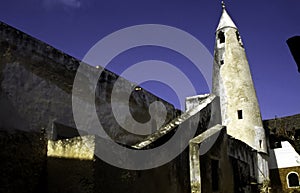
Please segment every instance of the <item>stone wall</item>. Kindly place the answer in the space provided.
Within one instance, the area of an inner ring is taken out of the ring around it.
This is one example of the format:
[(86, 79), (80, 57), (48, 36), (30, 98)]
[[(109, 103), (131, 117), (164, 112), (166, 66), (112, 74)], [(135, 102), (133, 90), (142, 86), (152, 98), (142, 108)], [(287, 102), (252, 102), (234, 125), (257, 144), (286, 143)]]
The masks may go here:
[(300, 172), (300, 167), (290, 167), (288, 168), (272, 169), (270, 170), (271, 188), (271, 192), (274, 193), (293, 193), (300, 192), (300, 188), (289, 188), (288, 186), (287, 179), (287, 175), (291, 172), (297, 172), (299, 176)]
[[(8, 128), (12, 129), (32, 131), (37, 131), (44, 128), (51, 133), (54, 122), (73, 128), (76, 128), (73, 118), (72, 109), (72, 88), (75, 75), (80, 61), (59, 51), (52, 47), (25, 34), (5, 24), (0, 23), (0, 102), (5, 101), (8, 105), (3, 106), (0, 110), (0, 115), (11, 111), (10, 115), (0, 119), (0, 124)], [(96, 98), (97, 114), (106, 132), (117, 141), (121, 143), (135, 143), (144, 137), (143, 136), (133, 135), (121, 128), (114, 117), (111, 107), (111, 92), (116, 80), (120, 81), (123, 88), (117, 88), (118, 93), (122, 99), (124, 88), (130, 88), (136, 85), (109, 71), (104, 70), (99, 79), (97, 88), (95, 92)], [(134, 119), (140, 122), (145, 122), (150, 119), (149, 108), (150, 104), (155, 101), (159, 101), (163, 103), (167, 110), (167, 116), (165, 122), (167, 122), (174, 118), (179, 112), (173, 106), (143, 89), (130, 93), (129, 105), (130, 111)], [(85, 65), (88, 70), (93, 73), (99, 70), (93, 67)], [(87, 85), (92, 81), (88, 74), (84, 75)], [(5, 118), (12, 116), (20, 120), (20, 124), (12, 120)], [(87, 106), (92, 105), (84, 102), (85, 97), (81, 95), (83, 103)], [(120, 101), (120, 106), (125, 105), (127, 101)], [(126, 122), (126, 119), (122, 121)]]
[[(79, 158), (77, 151), (74, 149), (82, 149), (84, 139), (77, 137), (76, 138), (60, 140), (51, 143), (48, 147), (51, 146), (51, 151), (54, 149), (59, 149), (54, 158), (52, 153), (47, 154), (49, 155), (47, 164), (48, 172), (47, 178), (48, 190), (49, 193), (56, 192), (78, 192), (109, 193), (116, 192), (145, 193), (190, 193), (188, 149), (187, 148), (173, 160), (159, 167), (146, 170), (128, 170), (112, 166), (97, 157), (90, 159), (89, 154), (81, 159), (74, 159), (75, 157)], [(211, 105), (208, 105), (196, 115), (190, 118), (182, 125), (184, 130), (189, 129), (195, 121), (196, 116), (201, 117), (201, 124), (197, 125), (198, 129), (198, 133), (205, 130), (209, 122)], [(156, 148), (163, 144), (171, 138), (176, 130), (176, 129), (157, 140), (146, 148)], [(85, 138), (91, 146), (93, 142), (97, 142), (93, 137)], [(218, 155), (219, 151), (219, 143), (213, 150), (215, 155)], [(65, 152), (66, 149), (73, 149), (74, 154), (70, 155), (69, 152)], [(228, 175), (227, 171), (224, 171), (224, 179)], [(99, 147), (96, 143), (95, 150), (104, 147)], [(225, 143), (222, 141), (221, 146)]]
[(269, 129), (273, 132), (282, 135), (287, 135), (289, 131), (290, 132), (294, 132), (296, 130), (300, 130), (300, 114), (296, 114), (296, 115), (284, 117), (277, 118), (266, 120), (263, 121), (264, 125), (264, 127)]
[(297, 152), (300, 153), (300, 114), (296, 114), (296, 115), (284, 117), (277, 118), (277, 117), (273, 119), (263, 121), (264, 127), (265, 128), (270, 132), (270, 146), (271, 148), (275, 148), (277, 142), (282, 141), (288, 140), (294, 147)]
[[(228, 193), (234, 192), (234, 183), (232, 167), (227, 153), (227, 146), (228, 140), (226, 130), (222, 130), (216, 141), (208, 152), (200, 157), (201, 184), (201, 188), (202, 192), (209, 193), (217, 192)], [(202, 143), (211, 143), (211, 140), (215, 137), (209, 137), (211, 138), (206, 140)], [(200, 147), (200, 154), (201, 152), (201, 145)]]
[(257, 179), (259, 174), (256, 172), (258, 172), (257, 157), (257, 151), (254, 150), (246, 144), (239, 140), (237, 140), (233, 138), (229, 138), (228, 143), (228, 154), (230, 158), (234, 179), (234, 188), (235, 192), (243, 191), (246, 192), (257, 192), (258, 190), (258, 184)]
[[(77, 159), (48, 158), (48, 163), (46, 164), (46, 141), (39, 141), (35, 133), (42, 129), (46, 130), (50, 139), (68, 138), (68, 133), (71, 133), (69, 137), (75, 137), (71, 130), (77, 131), (72, 112), (72, 86), (80, 61), (7, 25), (0, 22), (0, 113), (1, 175), (1, 192), (47, 192), (70, 192), (114, 192), (118, 188), (124, 192), (142, 192), (144, 185), (147, 181), (154, 181), (148, 187), (149, 193), (158, 186), (167, 182), (167, 186), (173, 192), (182, 192), (182, 186), (176, 184), (186, 182), (186, 175), (181, 173), (182, 166), (179, 158), (174, 162), (162, 167), (166, 169), (155, 169), (145, 172), (137, 182), (141, 184), (133, 191), (129, 190), (133, 185), (128, 179), (134, 180), (138, 172), (124, 170), (113, 167), (101, 161), (89, 160), (84, 161)], [(116, 80), (120, 80), (123, 87), (135, 87), (136, 85), (109, 71), (104, 70), (99, 79), (95, 93), (96, 97), (97, 115), (104, 129), (110, 137), (119, 143), (129, 145), (134, 144), (146, 136), (132, 134), (122, 129), (115, 119), (111, 107), (111, 92)], [(155, 101), (161, 101), (167, 109), (165, 124), (181, 113), (172, 105), (143, 89), (130, 93), (129, 108), (133, 118), (137, 121), (144, 123), (150, 119), (149, 106)], [(84, 95), (79, 97), (87, 107), (92, 105), (85, 101)], [(98, 71), (95, 67), (85, 65), (92, 72)], [(84, 76), (88, 84), (91, 80), (89, 76)], [(118, 88), (118, 93), (122, 94), (122, 88)], [(163, 186), (160, 192), (166, 192)], [(46, 165), (48, 170), (48, 175), (45, 172)], [(43, 179), (48, 177), (48, 183)], [(43, 191), (39, 190), (41, 183)], [(114, 180), (121, 180), (120, 184)], [(99, 179), (97, 183), (92, 180)], [(165, 181), (159, 181), (162, 177)], [(69, 130), (64, 132), (58, 130)], [(22, 131), (22, 135), (17, 133)]]

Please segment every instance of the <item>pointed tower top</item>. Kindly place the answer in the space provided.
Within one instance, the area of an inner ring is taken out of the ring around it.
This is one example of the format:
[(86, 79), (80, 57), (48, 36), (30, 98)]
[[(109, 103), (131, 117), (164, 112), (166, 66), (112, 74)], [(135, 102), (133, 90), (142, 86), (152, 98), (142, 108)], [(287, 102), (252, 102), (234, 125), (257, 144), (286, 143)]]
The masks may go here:
[(230, 17), (225, 8), (226, 8), (225, 5), (224, 1), (222, 1), (222, 14), (220, 19), (219, 24), (216, 31), (217, 31), (225, 27), (230, 27), (237, 28), (236, 26)]
[(220, 2), (222, 3), (222, 8), (225, 9), (225, 5), (224, 1)]

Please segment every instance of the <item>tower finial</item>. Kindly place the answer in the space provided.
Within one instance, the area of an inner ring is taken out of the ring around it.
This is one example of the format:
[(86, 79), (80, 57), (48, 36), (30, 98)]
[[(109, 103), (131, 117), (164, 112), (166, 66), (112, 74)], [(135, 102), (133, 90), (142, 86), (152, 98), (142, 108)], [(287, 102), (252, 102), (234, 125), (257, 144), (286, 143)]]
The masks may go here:
[(222, 3), (222, 7), (224, 10), (226, 6), (225, 5), (224, 1), (220, 2)]

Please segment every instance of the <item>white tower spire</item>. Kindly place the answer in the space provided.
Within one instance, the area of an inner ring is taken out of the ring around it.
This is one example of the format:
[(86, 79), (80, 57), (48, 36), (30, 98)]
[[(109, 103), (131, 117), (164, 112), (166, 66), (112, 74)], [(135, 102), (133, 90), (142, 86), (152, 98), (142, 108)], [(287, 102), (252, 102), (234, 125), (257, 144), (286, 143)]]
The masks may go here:
[(222, 14), (220, 19), (219, 24), (216, 31), (217, 31), (226, 27), (230, 27), (238, 29), (237, 28), (236, 26), (227, 12), (225, 8), (226, 8), (225, 5), (224, 1), (222, 1)]

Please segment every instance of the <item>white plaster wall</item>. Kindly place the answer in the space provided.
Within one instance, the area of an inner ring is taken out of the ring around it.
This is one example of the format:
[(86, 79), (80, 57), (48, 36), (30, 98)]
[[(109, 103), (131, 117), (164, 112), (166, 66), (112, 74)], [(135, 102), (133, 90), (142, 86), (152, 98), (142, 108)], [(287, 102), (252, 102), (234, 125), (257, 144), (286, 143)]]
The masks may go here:
[(188, 97), (187, 97), (185, 102), (186, 108), (185, 110), (188, 111), (198, 106), (201, 102), (202, 101), (206, 99), (208, 96), (209, 98), (209, 94), (202, 94), (204, 95), (199, 95)]
[(271, 169), (284, 168), (292, 167), (296, 167), (300, 166), (300, 156), (295, 150), (291, 144), (287, 141), (283, 141), (281, 142), (282, 148), (271, 149), (270, 152), (269, 168)]

